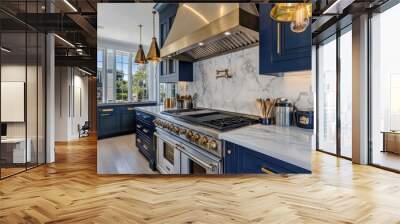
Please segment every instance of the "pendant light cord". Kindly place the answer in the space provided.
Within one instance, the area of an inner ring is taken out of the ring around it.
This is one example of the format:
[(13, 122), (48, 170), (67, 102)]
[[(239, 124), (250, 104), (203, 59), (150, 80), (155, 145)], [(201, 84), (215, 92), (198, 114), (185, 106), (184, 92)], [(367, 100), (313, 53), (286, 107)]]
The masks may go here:
[(151, 12), (153, 13), (153, 37), (155, 37), (155, 17), (156, 11)]
[(141, 42), (142, 38), (141, 40), (142, 36), (142, 25), (141, 24), (139, 25), (140, 31), (140, 45), (142, 45)]

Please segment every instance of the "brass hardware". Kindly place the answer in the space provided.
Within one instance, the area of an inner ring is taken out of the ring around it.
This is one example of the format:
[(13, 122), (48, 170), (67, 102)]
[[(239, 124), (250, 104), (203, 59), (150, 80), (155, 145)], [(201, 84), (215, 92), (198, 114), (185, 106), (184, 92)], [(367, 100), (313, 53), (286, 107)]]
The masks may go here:
[(281, 26), (280, 22), (277, 22), (277, 54), (280, 55), (281, 53), (281, 38), (280, 33), (281, 35)]
[(127, 110), (129, 111), (133, 111), (135, 109), (132, 107), (128, 107)]
[(215, 140), (211, 140), (210, 142), (209, 140), (209, 148), (213, 150), (217, 150), (218, 146), (217, 142)]
[(299, 6), (303, 6), (303, 7), (305, 11), (305, 16), (309, 19), (312, 15), (312, 4), (310, 3), (276, 3), (274, 7), (271, 9), (270, 13), (270, 17), (276, 21), (279, 22), (291, 22), (295, 21), (296, 17), (296, 11), (298, 11)]
[(142, 128), (142, 126), (138, 124), (135, 126), (138, 128)]
[(143, 132), (147, 134), (149, 131), (147, 129), (143, 129)]
[(206, 136), (202, 136), (199, 140), (199, 143), (202, 145), (207, 145), (208, 141), (208, 138)]
[(106, 109), (102, 109), (102, 112), (113, 112), (114, 109), (113, 108), (110, 108)]
[(140, 24), (139, 26), (140, 30), (140, 41), (139, 48), (136, 54), (135, 59), (135, 63), (140, 64), (147, 64), (147, 62), (146, 57), (144, 53), (141, 39), (142, 35), (142, 29), (143, 25)]
[(185, 135), (187, 131), (185, 130), (187, 129), (181, 129), (179, 133), (179, 134), (184, 135)]
[(192, 141), (196, 142), (200, 139), (200, 135), (198, 134), (196, 134), (192, 136)]
[(101, 116), (104, 116), (102, 117), (106, 116), (110, 116), (110, 114), (101, 114)]
[(216, 70), (216, 76), (217, 80), (219, 78), (232, 78), (232, 76), (233, 75), (229, 74), (229, 70), (227, 69), (223, 69), (225, 70)]
[(141, 139), (137, 138), (137, 142), (141, 143), (142, 142)]
[(188, 131), (186, 134), (186, 137), (189, 139), (191, 139), (193, 135), (193, 132), (192, 131)]
[(262, 167), (261, 166), (261, 170), (263, 173), (270, 174), (274, 174), (274, 172), (266, 168)]
[(145, 145), (142, 146), (147, 150), (148, 150), (148, 147)]
[(231, 150), (227, 150), (227, 154), (230, 155), (231, 154)]

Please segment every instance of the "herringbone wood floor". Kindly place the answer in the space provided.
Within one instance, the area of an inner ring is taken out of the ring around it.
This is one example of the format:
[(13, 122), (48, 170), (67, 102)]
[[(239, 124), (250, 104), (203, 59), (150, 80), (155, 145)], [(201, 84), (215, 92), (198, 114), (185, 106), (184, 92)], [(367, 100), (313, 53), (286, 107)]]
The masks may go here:
[(366, 166), (353, 165), (348, 161), (320, 153), (313, 153), (313, 175), (275, 176), (203, 177), (101, 176), (96, 175), (96, 141), (93, 137), (81, 141), (57, 145), (57, 163), (43, 166), (19, 175), (0, 181), (0, 223), (173, 223), (381, 223), (400, 223), (400, 175)]

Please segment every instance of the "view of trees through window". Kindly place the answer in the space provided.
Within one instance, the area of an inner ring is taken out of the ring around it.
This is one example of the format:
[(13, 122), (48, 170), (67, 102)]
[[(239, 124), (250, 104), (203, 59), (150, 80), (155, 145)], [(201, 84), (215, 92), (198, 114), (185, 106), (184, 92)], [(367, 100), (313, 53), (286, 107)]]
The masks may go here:
[(135, 101), (144, 101), (148, 100), (148, 79), (145, 65), (142, 65), (132, 64), (132, 100)]
[(116, 57), (116, 86), (116, 100), (119, 101), (128, 101), (128, 74), (129, 58), (129, 54), (127, 53), (121, 52), (117, 52)]
[[(99, 48), (97, 53), (97, 98), (98, 102), (141, 102), (149, 100), (149, 85), (150, 84), (148, 73), (148, 65), (139, 65), (134, 62), (134, 52), (127, 52), (111, 49), (101, 49)], [(106, 91), (104, 95), (102, 91)]]

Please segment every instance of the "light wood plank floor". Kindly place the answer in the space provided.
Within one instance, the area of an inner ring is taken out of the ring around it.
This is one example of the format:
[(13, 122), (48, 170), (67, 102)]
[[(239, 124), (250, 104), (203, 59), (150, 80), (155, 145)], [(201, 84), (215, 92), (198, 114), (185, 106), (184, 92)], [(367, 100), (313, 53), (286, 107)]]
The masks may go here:
[(97, 145), (97, 170), (99, 174), (154, 174), (158, 173), (150, 169), (149, 163), (145, 157), (140, 153), (135, 145), (136, 138), (135, 134), (127, 135), (104, 139), (98, 140)]
[(179, 223), (386, 223), (400, 223), (400, 175), (372, 167), (353, 165), (348, 161), (320, 153), (313, 153), (313, 175), (276, 176), (272, 175), (254, 176), (196, 177), (134, 176), (124, 175), (114, 176), (106, 175), (100, 176), (96, 174), (96, 138), (87, 138), (80, 141), (57, 145), (56, 163), (40, 167), (10, 178), (0, 181), (0, 223)]

